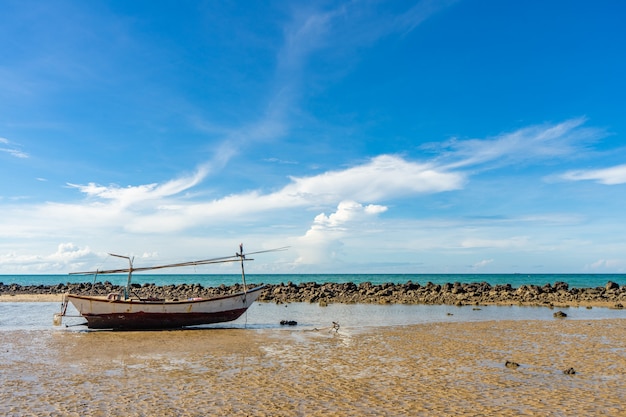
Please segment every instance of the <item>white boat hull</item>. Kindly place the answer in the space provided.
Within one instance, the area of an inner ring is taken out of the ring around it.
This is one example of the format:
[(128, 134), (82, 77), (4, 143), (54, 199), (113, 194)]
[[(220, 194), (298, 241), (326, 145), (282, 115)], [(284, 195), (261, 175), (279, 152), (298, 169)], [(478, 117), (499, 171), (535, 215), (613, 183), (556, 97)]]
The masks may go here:
[(180, 301), (112, 300), (105, 297), (85, 296), (67, 294), (67, 299), (87, 321), (88, 328), (95, 329), (117, 329), (122, 330), (145, 329), (160, 329), (177, 328), (232, 321), (241, 316), (260, 295), (265, 286), (261, 286), (241, 293), (208, 299), (195, 299)]

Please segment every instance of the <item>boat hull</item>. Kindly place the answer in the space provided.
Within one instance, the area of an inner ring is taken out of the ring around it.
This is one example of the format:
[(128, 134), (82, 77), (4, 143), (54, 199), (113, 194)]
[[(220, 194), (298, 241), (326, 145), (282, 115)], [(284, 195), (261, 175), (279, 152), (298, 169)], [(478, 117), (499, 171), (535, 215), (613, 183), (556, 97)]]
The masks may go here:
[(87, 321), (87, 328), (94, 329), (136, 330), (183, 328), (184, 327), (233, 321), (240, 317), (260, 295), (265, 287), (261, 286), (248, 291), (230, 295), (208, 299), (195, 299), (184, 301), (109, 300), (103, 297), (95, 297), (67, 294), (67, 298)]

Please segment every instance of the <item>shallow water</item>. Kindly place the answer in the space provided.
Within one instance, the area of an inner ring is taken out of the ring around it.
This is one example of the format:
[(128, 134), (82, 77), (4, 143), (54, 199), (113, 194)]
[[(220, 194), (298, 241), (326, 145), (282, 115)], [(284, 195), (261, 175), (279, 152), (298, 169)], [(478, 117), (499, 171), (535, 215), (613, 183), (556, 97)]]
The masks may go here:
[[(279, 304), (255, 302), (245, 314), (236, 321), (214, 325), (200, 326), (210, 328), (239, 328), (264, 329), (285, 328), (279, 324), (283, 320), (296, 321), (299, 328), (307, 329), (332, 327), (334, 321), (339, 323), (341, 327), (357, 329), (386, 326), (393, 326), (441, 322), (466, 322), (502, 320), (552, 320), (554, 312), (558, 310), (565, 312), (572, 320), (589, 319), (626, 318), (626, 310), (599, 308), (588, 309), (583, 307), (560, 308), (552, 310), (545, 307), (497, 306), (464, 306), (460, 307), (445, 305), (363, 304), (330, 304), (325, 307), (310, 303), (299, 303)], [(44, 330), (48, 329), (77, 331), (87, 329), (80, 324), (86, 321), (81, 318), (64, 318), (64, 327), (56, 328), (52, 326), (52, 315), (60, 310), (60, 303), (48, 302), (1, 302), (0, 307), (0, 332), (11, 330)], [(78, 312), (70, 305), (66, 314), (78, 316)]]

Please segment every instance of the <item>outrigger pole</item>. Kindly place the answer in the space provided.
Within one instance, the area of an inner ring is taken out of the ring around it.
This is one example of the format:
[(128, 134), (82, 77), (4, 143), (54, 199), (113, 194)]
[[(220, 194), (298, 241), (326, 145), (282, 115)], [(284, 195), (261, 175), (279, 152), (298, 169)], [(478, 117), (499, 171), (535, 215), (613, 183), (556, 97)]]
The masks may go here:
[(193, 261), (162, 265), (135, 268), (133, 265), (134, 256), (133, 258), (126, 256), (109, 253), (110, 256), (127, 259), (130, 267), (126, 268), (99, 271), (75, 272), (69, 273), (72, 275), (111, 274), (128, 272), (127, 283), (123, 299), (128, 300), (129, 297), (132, 274), (135, 271), (147, 271), (168, 268), (205, 265), (218, 263), (241, 262), (242, 278), (244, 289), (244, 293), (248, 291), (245, 277), (244, 264), (245, 261), (250, 261), (254, 260), (245, 256), (249, 255), (269, 252), (282, 251), (288, 249), (288, 246), (267, 250), (252, 252), (245, 255), (243, 251), (243, 244), (240, 244), (238, 253), (233, 256), (229, 256)]

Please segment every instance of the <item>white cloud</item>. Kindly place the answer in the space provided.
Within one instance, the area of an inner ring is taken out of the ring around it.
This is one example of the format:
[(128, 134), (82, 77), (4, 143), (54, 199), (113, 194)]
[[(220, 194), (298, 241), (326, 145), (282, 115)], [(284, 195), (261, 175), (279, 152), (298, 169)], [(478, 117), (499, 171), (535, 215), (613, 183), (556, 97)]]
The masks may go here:
[[(388, 242), (376, 241), (377, 246), (388, 245), (389, 253), (400, 246), (406, 255), (408, 250), (460, 251), (486, 251), (486, 260), (496, 251), (525, 250), (540, 245), (551, 250), (552, 236), (537, 237), (537, 224), (543, 229), (578, 227), (587, 216), (561, 211), (478, 219), (454, 219), (445, 217), (416, 222), (387, 219), (383, 227), (377, 216), (397, 203), (393, 199), (452, 191), (466, 186), (470, 174), (458, 170), (504, 155), (504, 161), (513, 162), (505, 155), (521, 153), (566, 154), (580, 148), (574, 137), (584, 142), (594, 135), (574, 132), (581, 127), (579, 120), (557, 125), (528, 128), (506, 135), (499, 141), (454, 145), (455, 153), (420, 163), (397, 155), (380, 155), (353, 166), (309, 176), (292, 177), (282, 188), (268, 194), (254, 190), (227, 195), (211, 200), (189, 199), (189, 192), (232, 156), (227, 147), (210, 162), (190, 174), (166, 182), (131, 186), (69, 185), (86, 197), (82, 201), (71, 203), (22, 204), (5, 207), (0, 223), (5, 241), (42, 241), (78, 241), (77, 246), (97, 239), (99, 245), (118, 250), (122, 246), (131, 250), (144, 249), (146, 234), (171, 236), (171, 240), (186, 241), (190, 237), (176, 234), (186, 230), (228, 229), (254, 236), (273, 227), (282, 228), (275, 238), (296, 245), (300, 264), (312, 265), (319, 261), (350, 259), (350, 252), (373, 236), (393, 236)], [(65, 265), (74, 257), (79, 261), (78, 247), (60, 246), (55, 254), (31, 259), (15, 253), (0, 257), (0, 264), (10, 264), (18, 259), (38, 265)], [(578, 171), (571, 179), (594, 179), (617, 182), (625, 166), (617, 166), (610, 170)], [(301, 218), (312, 210), (318, 213), (311, 224), (300, 225), (297, 220), (282, 220), (282, 213)], [(555, 138), (560, 145), (550, 151), (542, 151), (538, 143), (546, 145), (545, 138)], [(169, 251), (166, 245), (155, 238), (147, 250)], [(528, 152), (524, 151), (523, 143), (513, 137), (532, 137)], [(482, 229), (468, 236), (464, 227), (469, 225)], [(442, 160), (451, 158), (463, 163), (442, 165)], [(319, 213), (330, 207), (336, 207), (331, 214)], [(433, 231), (434, 221), (446, 225)], [(487, 152), (490, 144), (497, 149), (492, 153)]]
[(529, 238), (525, 236), (518, 236), (516, 237), (500, 239), (488, 239), (472, 238), (464, 239), (461, 243), (461, 247), (466, 248), (520, 248), (524, 247), (528, 244)]
[(483, 268), (490, 264), (494, 262), (494, 260), (492, 259), (485, 259), (487, 260), (482, 260), (476, 263), (472, 266), (474, 270), (475, 269), (478, 269)]
[(44, 255), (27, 255), (11, 252), (0, 255), (0, 263), (3, 271), (14, 273), (41, 273), (64, 272), (77, 267), (88, 261), (93, 261), (98, 259), (98, 255), (93, 253), (88, 247), (80, 248), (72, 243), (62, 243), (57, 246), (56, 252)]
[(363, 205), (354, 201), (343, 201), (338, 204), (336, 211), (328, 215), (322, 213), (316, 216), (309, 230), (301, 237), (297, 239), (296, 249), (299, 255), (295, 264), (323, 264), (337, 260), (342, 244), (341, 239), (350, 233), (351, 229), (366, 229), (368, 223), (387, 210), (387, 207), (378, 205)]
[(626, 263), (624, 260), (614, 259), (599, 259), (586, 267), (586, 269), (594, 271), (601, 271), (605, 270), (614, 271), (624, 271), (626, 267)]
[[(210, 201), (190, 200), (182, 193), (197, 185), (205, 176), (208, 169), (202, 167), (194, 174), (161, 184), (140, 185), (123, 188), (116, 186), (103, 186), (92, 183), (85, 185), (70, 185), (88, 198), (83, 201), (71, 203), (50, 202), (36, 205), (22, 205), (12, 210), (6, 210), (0, 224), (6, 238), (32, 239), (45, 236), (66, 237), (71, 240), (75, 236), (97, 236), (105, 240), (128, 233), (151, 234), (170, 234), (194, 228), (221, 226), (251, 221), (258, 225), (268, 216), (279, 216), (282, 211), (297, 208), (312, 209), (336, 205), (343, 201), (362, 201), (373, 203), (389, 201), (397, 197), (445, 191), (460, 187), (464, 180), (464, 175), (442, 171), (431, 165), (412, 162), (396, 156), (383, 155), (357, 166), (313, 176), (294, 178), (283, 188), (273, 193), (265, 194), (255, 191), (229, 195)], [(341, 212), (330, 217), (327, 222), (338, 221), (349, 212), (344, 204)], [(383, 206), (365, 205), (364, 214), (372, 214)]]
[(48, 259), (51, 259), (59, 261), (70, 261), (78, 259), (90, 254), (91, 254), (89, 247), (84, 248), (80, 248), (72, 243), (62, 243), (58, 245), (56, 252), (48, 256)]
[(5, 147), (0, 147), (0, 152), (3, 152), (17, 158), (29, 158), (29, 155), (21, 150), (15, 145), (11, 143), (8, 139), (0, 137), (0, 144), (7, 146)]
[(595, 181), (601, 184), (610, 185), (626, 184), (626, 164), (602, 169), (590, 170), (578, 170), (566, 172), (559, 177), (563, 179), (571, 181), (581, 181), (588, 180)]
[[(344, 200), (381, 202), (398, 197), (426, 193), (442, 192), (460, 188), (464, 181), (464, 175), (442, 171), (431, 165), (407, 161), (397, 156), (384, 155), (374, 158), (365, 164), (339, 171), (333, 171), (310, 177), (291, 178), (291, 183), (275, 193), (263, 194), (256, 192), (229, 195), (209, 202), (193, 203), (182, 201), (171, 202), (164, 200), (152, 209), (133, 216), (126, 224), (127, 230), (135, 232), (174, 231), (197, 225), (216, 224), (239, 221), (243, 218), (267, 212), (299, 207), (316, 207), (336, 204)], [(153, 185), (145, 192), (139, 187), (133, 187), (134, 195), (152, 198), (160, 193), (152, 192), (158, 186)], [(88, 195), (109, 196), (108, 188), (93, 187), (98, 190)], [(92, 188), (80, 189), (86, 193)]]
[(371, 205), (365, 206), (353, 201), (341, 201), (337, 207), (337, 211), (328, 216), (326, 216), (323, 212), (314, 219), (314, 227), (328, 229), (340, 227), (349, 222), (357, 220), (365, 216), (375, 215), (386, 211), (388, 207), (377, 205)]
[(113, 201), (123, 207), (131, 205), (138, 202), (143, 202), (149, 200), (153, 200), (178, 194), (196, 185), (206, 177), (208, 170), (206, 166), (200, 166), (193, 175), (177, 179), (171, 180), (161, 185), (155, 183), (151, 184), (122, 188), (116, 185), (107, 186), (103, 186), (93, 183), (86, 185), (80, 185), (68, 183), (68, 186), (77, 189), (88, 196)]
[(418, 2), (410, 9), (401, 15), (397, 17), (395, 23), (399, 29), (407, 33), (411, 31), (425, 20), (440, 10), (456, 2), (458, 0), (441, 0), (437, 1), (429, 0), (423, 0)]
[(397, 156), (387, 155), (382, 155), (372, 159), (368, 163), (344, 170), (328, 172), (317, 176), (300, 178), (292, 177), (293, 184), (286, 186), (283, 192), (287, 194), (305, 196), (309, 195), (329, 201), (345, 199), (350, 199), (360, 201), (381, 201), (390, 198), (422, 193), (433, 193), (453, 190), (461, 188), (465, 180), (464, 175), (459, 173), (448, 172), (434, 165), (409, 162)]
[(451, 159), (455, 161), (446, 166), (451, 169), (473, 166), (489, 163), (495, 163), (499, 165), (523, 162), (530, 162), (567, 156), (576, 156), (590, 144), (606, 136), (606, 132), (600, 129), (582, 127), (586, 120), (585, 118), (575, 118), (556, 124), (545, 124), (526, 127), (510, 133), (505, 133), (490, 139), (483, 139), (461, 140), (453, 139), (441, 144), (429, 144), (424, 147), (428, 149), (446, 150), (449, 152), (443, 155), (443, 159)]

